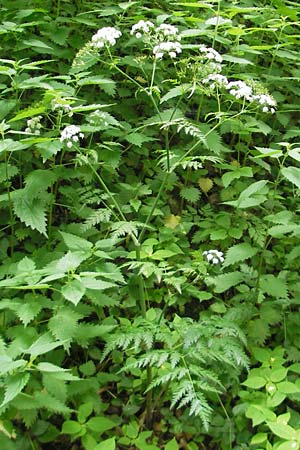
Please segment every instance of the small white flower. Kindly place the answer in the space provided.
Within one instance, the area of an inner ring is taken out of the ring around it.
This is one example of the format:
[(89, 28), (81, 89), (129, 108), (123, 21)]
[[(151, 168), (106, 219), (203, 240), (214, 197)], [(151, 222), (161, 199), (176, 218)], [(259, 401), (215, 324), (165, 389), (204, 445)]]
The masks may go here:
[(204, 54), (204, 55), (207, 59), (215, 61), (218, 63), (222, 63), (223, 59), (221, 55), (214, 49), (210, 47), (206, 47), (205, 45), (201, 44), (199, 47), (199, 51)]
[(233, 81), (228, 83), (226, 87), (230, 94), (234, 96), (235, 98), (239, 99), (243, 98), (250, 102), (253, 101), (253, 92), (251, 87), (249, 86), (244, 82), (240, 80), (236, 81)]
[(113, 27), (106, 27), (99, 29), (96, 34), (92, 36), (92, 41), (91, 43), (93, 47), (97, 48), (101, 48), (105, 46), (105, 45), (109, 45), (113, 46), (116, 44), (116, 40), (123, 34), (120, 31)]
[(83, 138), (85, 136), (84, 135), (81, 131), (80, 127), (75, 125), (69, 125), (62, 130), (60, 140), (61, 142), (66, 141), (67, 148), (71, 148), (74, 142), (79, 142), (79, 138)]
[(205, 257), (208, 262), (210, 262), (215, 265), (224, 262), (223, 252), (216, 250), (212, 249), (212, 250), (205, 251), (202, 253)]
[(149, 34), (155, 27), (155, 26), (151, 21), (147, 21), (141, 20), (140, 21), (133, 25), (130, 32), (131, 35), (135, 35), (135, 37), (139, 39), (141, 38), (143, 34)]
[(25, 132), (28, 133), (38, 135), (40, 135), (40, 131), (42, 127), (41, 123), (40, 125), (40, 121), (42, 118), (42, 116), (36, 116), (32, 118), (27, 120), (27, 127), (25, 128)]
[(210, 84), (209, 88), (214, 89), (217, 87), (215, 86), (221, 87), (225, 87), (228, 85), (228, 81), (227, 77), (218, 73), (212, 73), (214, 74), (210, 74), (204, 79), (202, 81), (203, 84)]
[(156, 59), (161, 59), (166, 53), (170, 58), (175, 58), (178, 54), (182, 52), (181, 44), (178, 42), (167, 41), (169, 42), (162, 42), (154, 47), (153, 49), (153, 53)]
[(168, 24), (161, 24), (156, 30), (158, 37), (161, 41), (166, 41), (166, 38), (168, 41), (173, 40), (180, 40), (181, 38), (178, 34), (178, 28), (172, 25)]

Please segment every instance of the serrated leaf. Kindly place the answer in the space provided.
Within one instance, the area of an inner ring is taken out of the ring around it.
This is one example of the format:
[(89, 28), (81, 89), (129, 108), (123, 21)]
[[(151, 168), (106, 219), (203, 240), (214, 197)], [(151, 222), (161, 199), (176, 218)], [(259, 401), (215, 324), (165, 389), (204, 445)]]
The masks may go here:
[(168, 93), (163, 96), (160, 101), (161, 104), (173, 98), (184, 95), (185, 93), (189, 91), (192, 86), (190, 83), (185, 83), (183, 84), (170, 89)]
[(86, 289), (79, 280), (73, 279), (75, 280), (72, 280), (62, 287), (61, 291), (64, 297), (69, 301), (70, 301), (76, 306), (84, 295), (86, 290)]
[(103, 290), (108, 289), (112, 287), (115, 287), (116, 285), (117, 284), (101, 280), (98, 280), (94, 278), (90, 277), (82, 277), (81, 280), (82, 285), (86, 288), (88, 289), (97, 290)]
[(242, 273), (238, 272), (230, 272), (225, 274), (219, 275), (213, 278), (213, 280), (212, 280), (215, 285), (215, 291), (216, 293), (220, 293), (224, 292), (230, 288), (240, 283), (244, 280), (244, 277)]
[(289, 181), (295, 185), (299, 188), (300, 188), (300, 169), (292, 166), (284, 168), (281, 171), (282, 175)]
[(7, 404), (17, 396), (23, 389), (27, 384), (31, 375), (28, 373), (20, 373), (18, 374), (17, 374), (6, 377), (5, 384), (5, 393), (3, 401), (0, 407), (2, 407)]
[(15, 213), (20, 220), (25, 223), (25, 225), (30, 227), (34, 230), (36, 230), (47, 237), (46, 227), (47, 223), (46, 214), (46, 208), (45, 203), (43, 200), (36, 198), (30, 200), (30, 199), (24, 196), (19, 196), (13, 200), (13, 204)]
[(222, 177), (222, 181), (225, 188), (227, 188), (233, 180), (238, 179), (242, 177), (252, 177), (253, 175), (252, 169), (249, 167), (238, 167), (229, 172), (226, 172)]
[(93, 244), (85, 239), (82, 238), (73, 234), (68, 233), (60, 231), (59, 233), (60, 233), (68, 249), (72, 251), (77, 251), (88, 252), (93, 246)]
[(226, 254), (225, 260), (223, 264), (223, 268), (229, 266), (238, 262), (244, 261), (249, 258), (253, 257), (257, 253), (259, 249), (251, 246), (250, 244), (246, 243), (242, 243), (233, 246), (229, 248)]
[(200, 195), (200, 193), (198, 189), (192, 186), (188, 187), (183, 187), (180, 191), (180, 196), (184, 199), (192, 203), (196, 203), (199, 199)]
[(198, 180), (198, 184), (201, 190), (206, 194), (212, 189), (213, 185), (213, 181), (209, 178), (201, 178)]
[(275, 276), (272, 274), (265, 274), (267, 275), (262, 275), (260, 279), (259, 286), (262, 291), (263, 292), (268, 294), (271, 296), (278, 298), (287, 298), (288, 294), (288, 289), (286, 281), (280, 278)]
[(125, 137), (126, 141), (127, 141), (130, 143), (139, 147), (142, 147), (143, 143), (148, 142), (150, 142), (156, 140), (152, 137), (147, 136), (141, 133), (133, 132), (134, 133), (127, 134)]
[(78, 325), (78, 321), (81, 317), (81, 315), (67, 307), (61, 307), (54, 316), (52, 316), (48, 323), (48, 327), (51, 332), (55, 337), (55, 338), (63, 341), (66, 340), (70, 340), (74, 338)]
[(60, 346), (63, 344), (60, 342), (54, 342), (52, 337), (49, 332), (45, 334), (40, 336), (24, 353), (27, 353), (34, 357), (36, 357), (45, 353), (47, 353)]
[(179, 224), (181, 221), (181, 216), (170, 214), (172, 215), (167, 216), (165, 219), (164, 223), (165, 227), (169, 228), (174, 230)]
[(104, 92), (111, 96), (114, 96), (116, 91), (116, 83), (112, 79), (101, 77), (103, 76), (87, 76), (89, 77), (84, 77), (79, 80), (78, 83), (79, 86), (90, 85), (98, 85), (102, 88)]

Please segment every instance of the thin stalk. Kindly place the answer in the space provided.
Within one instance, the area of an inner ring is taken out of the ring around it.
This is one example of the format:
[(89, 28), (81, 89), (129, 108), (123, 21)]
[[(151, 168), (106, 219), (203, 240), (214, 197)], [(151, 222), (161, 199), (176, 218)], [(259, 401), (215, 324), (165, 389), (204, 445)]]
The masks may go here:
[(8, 169), (8, 165), (7, 152), (5, 152), (5, 166), (7, 185), (7, 191), (9, 207), (10, 225), (10, 256), (12, 257), (14, 253), (14, 219), (12, 202), (10, 188), (8, 180), (9, 178)]
[[(143, 278), (140, 273), (138, 276), (138, 283), (140, 302), (140, 306), (143, 318), (146, 319), (146, 312), (147, 314), (146, 305), (145, 292)], [(146, 394), (146, 424), (149, 429), (151, 427), (152, 419), (152, 413), (153, 409), (152, 404), (152, 390), (148, 390)], [(151, 367), (147, 367), (146, 371), (147, 381), (147, 387), (151, 385), (152, 379), (152, 372)], [(142, 247), (138, 241), (135, 246), (136, 254), (136, 260), (141, 262), (140, 248)]]

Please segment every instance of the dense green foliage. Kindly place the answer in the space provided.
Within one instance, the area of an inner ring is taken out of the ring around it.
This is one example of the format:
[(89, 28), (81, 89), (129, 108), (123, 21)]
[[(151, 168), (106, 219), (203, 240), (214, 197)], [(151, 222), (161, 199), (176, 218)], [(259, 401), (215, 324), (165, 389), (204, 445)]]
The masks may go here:
[(0, 448), (4, 450), (103, 450), (126, 449), (151, 450), (243, 449), (290, 450), (300, 448), (300, 391), (299, 234), (300, 154), (298, 118), (299, 73), (299, 3), (285, 0), (123, 2), (119, 4), (78, 0), (6, 1), (1, 5), (0, 104), (0, 291)]

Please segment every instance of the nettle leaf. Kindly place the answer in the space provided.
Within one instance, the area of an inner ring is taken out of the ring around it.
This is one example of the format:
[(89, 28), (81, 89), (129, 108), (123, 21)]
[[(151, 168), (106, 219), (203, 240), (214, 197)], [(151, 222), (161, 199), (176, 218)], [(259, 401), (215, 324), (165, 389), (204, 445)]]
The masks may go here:
[(225, 267), (229, 266), (238, 262), (244, 261), (249, 258), (253, 257), (257, 253), (259, 249), (257, 248), (252, 247), (250, 244), (246, 243), (242, 243), (233, 246), (229, 248), (226, 254), (225, 262), (223, 263), (223, 267)]
[(286, 281), (280, 278), (275, 276), (272, 274), (261, 275), (259, 287), (262, 291), (263, 292), (268, 294), (271, 296), (278, 298), (287, 298), (288, 296), (288, 289)]
[(281, 169), (281, 172), (284, 177), (295, 185), (299, 188), (300, 188), (300, 169), (292, 166)]
[(87, 77), (81, 78), (78, 82), (79, 87), (80, 86), (89, 85), (98, 85), (102, 88), (104, 92), (111, 96), (114, 96), (116, 92), (116, 83), (112, 79), (101, 77), (103, 76), (89, 76)]
[(214, 289), (216, 293), (221, 293), (240, 283), (244, 280), (244, 276), (242, 273), (238, 272), (230, 272), (228, 273), (219, 275), (213, 278), (212, 279), (213, 284), (215, 285), (215, 289)]
[(73, 234), (68, 233), (60, 231), (59, 231), (68, 249), (72, 251), (85, 252), (89, 252), (93, 246), (93, 244), (85, 239), (82, 238)]
[(48, 327), (51, 332), (55, 338), (64, 341), (68, 341), (73, 339), (75, 335), (78, 326), (78, 322), (82, 317), (82, 315), (74, 311), (69, 307), (61, 307), (56, 314), (51, 317), (48, 323)]
[(29, 354), (34, 357), (47, 353), (60, 346), (63, 344), (60, 342), (54, 342), (52, 337), (50, 333), (45, 333), (38, 338), (25, 352), (25, 353)]
[(5, 384), (5, 392), (4, 399), (0, 407), (2, 407), (7, 404), (19, 394), (27, 384), (31, 375), (28, 373), (20, 373), (18, 374), (17, 374), (6, 377)]
[(0, 183), (7, 181), (11, 178), (13, 178), (19, 171), (19, 169), (14, 165), (12, 165), (8, 163), (1, 163), (0, 166)]
[(57, 413), (66, 414), (71, 412), (71, 409), (64, 404), (64, 403), (57, 399), (45, 390), (41, 391), (36, 391), (34, 394), (34, 400), (36, 400), (38, 408), (44, 408), (50, 411), (53, 411)]
[(65, 299), (72, 302), (75, 306), (76, 306), (84, 295), (86, 291), (86, 289), (84, 285), (78, 280), (75, 279), (70, 281), (67, 284), (62, 287), (61, 291)]
[(175, 87), (171, 89), (170, 90), (170, 91), (161, 98), (160, 102), (161, 104), (173, 98), (175, 98), (179, 96), (183, 96), (185, 94), (191, 89), (192, 85), (191, 83), (185, 83), (183, 84)]
[(249, 167), (232, 167), (232, 171), (228, 172), (225, 173), (222, 177), (223, 184), (226, 189), (234, 179), (239, 179), (242, 177), (251, 177), (253, 176), (253, 172), (251, 168)]
[(200, 196), (200, 191), (196, 188), (192, 186), (189, 187), (185, 186), (180, 191), (180, 196), (184, 199), (191, 203), (195, 203), (199, 200)]
[[(35, 198), (31, 199), (24, 195), (19, 195), (16, 197), (14, 197), (13, 203), (14, 211), (18, 218), (28, 226), (34, 230), (36, 230), (47, 237), (46, 226), (47, 226), (46, 211), (46, 204), (44, 199), (40, 198)], [(26, 191), (24, 190), (19, 190), (18, 194), (22, 193), (19, 191)]]
[(128, 135), (127, 133), (125, 137), (126, 141), (130, 143), (139, 147), (142, 147), (143, 143), (148, 142), (155, 141), (156, 139), (145, 135), (141, 133), (134, 132), (129, 134)]

